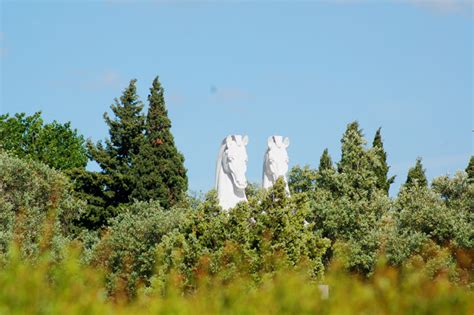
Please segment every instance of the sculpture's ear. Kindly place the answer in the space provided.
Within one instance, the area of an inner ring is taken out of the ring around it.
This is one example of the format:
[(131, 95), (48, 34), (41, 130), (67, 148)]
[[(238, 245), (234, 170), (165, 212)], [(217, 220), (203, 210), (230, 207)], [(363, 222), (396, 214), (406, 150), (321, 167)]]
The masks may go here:
[(230, 146), (233, 140), (233, 136), (232, 135), (228, 135), (225, 140), (227, 146)]
[(248, 137), (246, 134), (244, 137), (243, 135), (242, 142), (244, 145), (245, 147), (247, 145), (249, 140), (248, 141)]
[(284, 144), (286, 148), (290, 145), (290, 141), (288, 137), (285, 137), (283, 141), (283, 145)]
[(274, 136), (269, 136), (267, 142), (268, 148), (273, 148), (275, 145), (275, 141)]

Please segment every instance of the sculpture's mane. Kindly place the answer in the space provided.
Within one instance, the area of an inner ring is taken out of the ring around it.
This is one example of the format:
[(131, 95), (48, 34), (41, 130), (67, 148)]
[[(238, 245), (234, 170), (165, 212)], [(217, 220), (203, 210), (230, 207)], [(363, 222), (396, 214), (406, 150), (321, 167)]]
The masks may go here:
[[(282, 148), (283, 144), (284, 144), (283, 141), (283, 137), (281, 136), (272, 136), (273, 141), (278, 148)], [(269, 147), (268, 150), (270, 149)]]
[(243, 140), (241, 136), (232, 135), (225, 138), (223, 140), (220, 147), (217, 160), (216, 171), (215, 189), (217, 190), (219, 186), (219, 180), (220, 174), (222, 171), (222, 159), (225, 151), (227, 147), (227, 138), (230, 137), (238, 146), (242, 146), (243, 144)]
[(226, 143), (226, 139), (224, 139), (221, 144), (218, 155), (216, 168), (216, 172), (215, 189), (217, 190), (219, 186), (219, 181), (220, 173), (222, 170), (222, 158), (227, 145)]

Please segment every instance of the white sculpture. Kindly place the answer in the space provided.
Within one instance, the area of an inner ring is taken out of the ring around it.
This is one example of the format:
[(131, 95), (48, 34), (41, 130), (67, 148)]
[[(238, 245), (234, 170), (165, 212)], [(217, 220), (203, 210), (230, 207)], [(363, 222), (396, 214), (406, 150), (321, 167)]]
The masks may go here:
[(290, 142), (288, 137), (283, 138), (282, 136), (272, 136), (268, 138), (268, 147), (264, 158), (263, 173), (263, 177), (262, 184), (263, 188), (267, 189), (273, 186), (279, 177), (283, 177), (286, 184), (286, 190), (289, 195), (289, 191), (288, 184), (286, 174), (288, 170), (289, 159), (287, 151)]
[(248, 141), (248, 137), (239, 135), (228, 135), (222, 142), (217, 160), (216, 175), (216, 187), (220, 206), (225, 210), (232, 208), (239, 202), (247, 200), (245, 193), (245, 189), (247, 186), (246, 174), (248, 158), (246, 148)]

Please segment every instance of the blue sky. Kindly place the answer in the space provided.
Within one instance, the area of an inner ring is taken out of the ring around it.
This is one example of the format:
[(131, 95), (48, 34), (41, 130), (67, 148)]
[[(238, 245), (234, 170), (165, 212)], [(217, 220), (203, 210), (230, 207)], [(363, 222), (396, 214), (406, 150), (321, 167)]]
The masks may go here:
[(33, 2), (0, 0), (1, 23), (0, 38), (1, 85), (0, 113), (42, 111), (46, 120), (70, 121), (81, 133), (95, 141), (107, 137), (107, 129), (102, 116), (132, 78), (138, 79), (139, 94), (145, 102), (153, 77), (159, 75), (163, 85), (177, 145), (185, 156), (192, 191), (207, 190), (213, 186), (215, 161), (220, 141), (229, 133), (246, 134), (250, 137), (248, 175), (250, 181), (259, 182), (267, 137), (276, 133), (291, 138), (289, 150), (291, 165), (309, 164), (316, 168), (323, 149), (327, 147), (334, 160), (339, 160), (341, 136), (348, 122), (358, 119), (370, 143), (377, 128), (381, 126), (392, 174), (397, 174), (395, 189), (405, 180), (407, 170), (421, 155), (430, 178), (465, 168), (473, 146), (473, 9), (469, 2), (452, 0), (364, 1), (349, 0), (302, 2), (185, 2), (169, 1), (147, 2), (113, 1), (103, 2)]

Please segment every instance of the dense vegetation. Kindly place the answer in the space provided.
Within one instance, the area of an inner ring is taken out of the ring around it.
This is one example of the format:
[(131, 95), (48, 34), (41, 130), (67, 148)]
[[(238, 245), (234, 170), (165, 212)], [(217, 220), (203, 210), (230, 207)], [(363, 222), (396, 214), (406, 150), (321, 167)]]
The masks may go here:
[[(215, 191), (208, 192), (204, 198), (186, 196), (187, 180), (184, 159), (175, 146), (164, 100), (163, 88), (156, 77), (150, 90), (148, 111), (145, 116), (133, 80), (111, 107), (115, 117), (104, 116), (109, 129), (110, 138), (96, 144), (87, 141), (67, 124), (44, 124), (39, 114), (0, 116), (0, 297), (0, 313), (34, 314), (197, 313), (302, 314), (307, 313), (340, 314), (360, 313), (375, 314), (473, 314), (474, 159), (469, 160), (466, 170), (451, 176), (441, 176), (428, 183), (421, 159), (417, 159), (396, 197), (389, 197), (388, 191), (395, 178), (387, 176), (389, 168), (380, 128), (369, 147), (357, 122), (350, 123), (341, 139), (341, 160), (334, 164), (327, 149), (323, 152), (317, 168), (295, 166), (289, 173), (290, 197), (285, 191), (285, 185), (281, 178), (269, 192), (252, 185), (247, 189), (248, 203), (241, 203), (228, 213), (221, 211)], [(329, 283), (330, 299), (321, 299), (318, 283)], [(98, 163), (102, 171), (92, 172), (85, 168), (86, 157)]]

